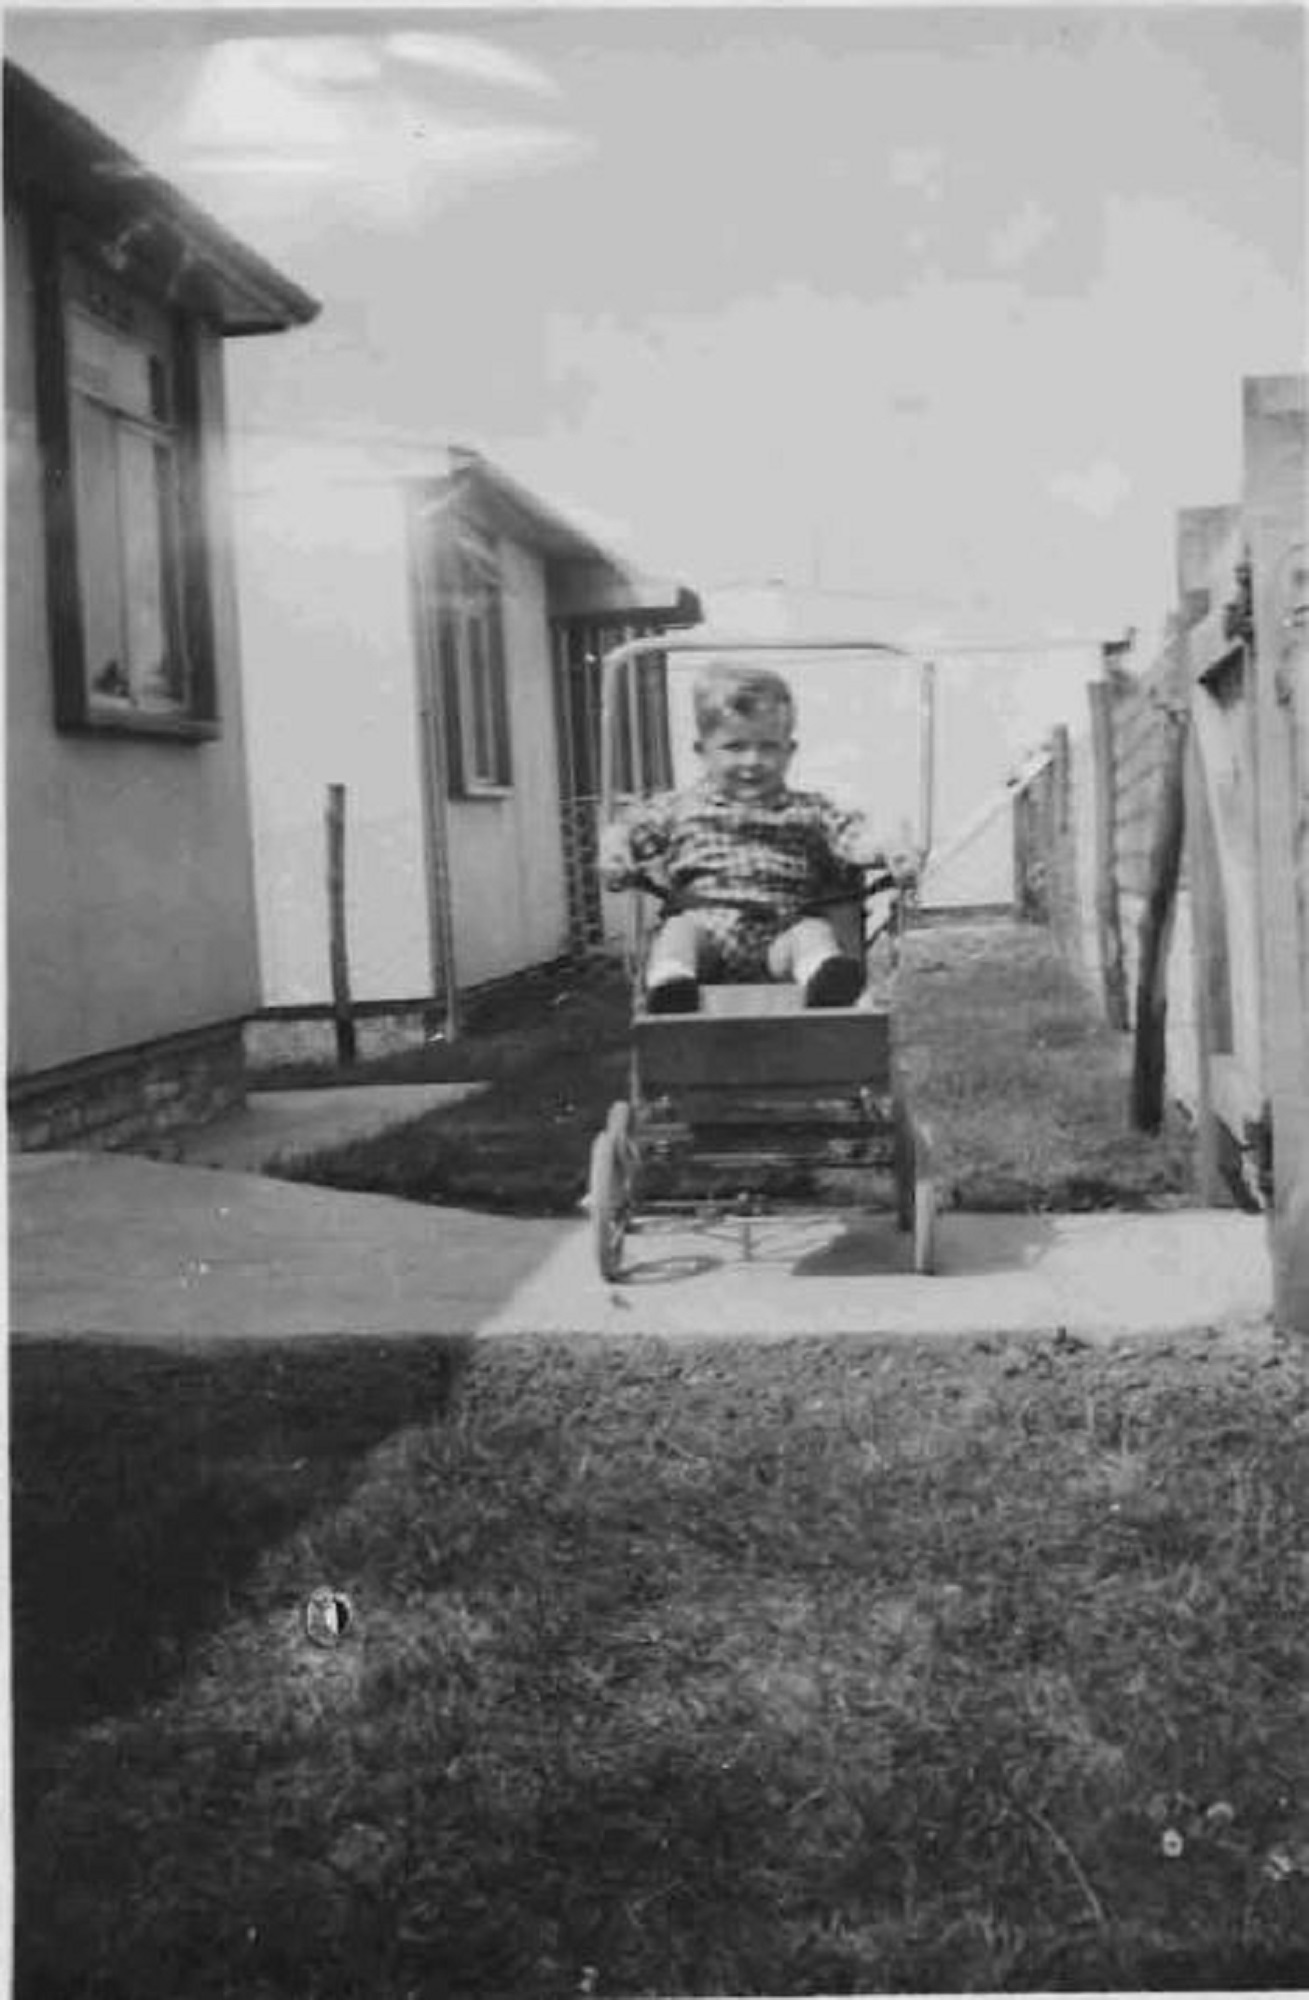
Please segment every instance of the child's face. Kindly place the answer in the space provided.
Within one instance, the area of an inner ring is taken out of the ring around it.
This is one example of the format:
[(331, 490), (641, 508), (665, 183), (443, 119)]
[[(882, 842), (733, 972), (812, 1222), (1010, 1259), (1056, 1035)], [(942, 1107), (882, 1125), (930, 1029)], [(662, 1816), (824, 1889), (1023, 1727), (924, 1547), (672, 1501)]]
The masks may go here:
[(701, 738), (697, 746), (707, 779), (714, 790), (731, 800), (750, 801), (766, 798), (781, 789), (795, 748), (790, 714), (782, 708), (758, 711), (752, 717), (728, 717)]

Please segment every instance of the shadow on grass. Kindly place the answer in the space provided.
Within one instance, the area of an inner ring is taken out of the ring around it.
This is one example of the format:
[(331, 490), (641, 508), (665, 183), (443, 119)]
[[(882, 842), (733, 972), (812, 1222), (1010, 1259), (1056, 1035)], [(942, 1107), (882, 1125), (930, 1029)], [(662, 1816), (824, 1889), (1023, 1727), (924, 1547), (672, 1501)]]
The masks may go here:
[(10, 1353), (13, 1681), (19, 1787), (34, 1744), (97, 1718), (125, 1712), (174, 1683), (193, 1644), (229, 1615), (261, 1556), (314, 1511), (338, 1503), (358, 1475), (363, 1456), (396, 1429), (445, 1411), (469, 1342), (450, 1338), (396, 1340), (324, 1338), (269, 1345), (214, 1345), (182, 1351), (108, 1339), (17, 1340)]
[(626, 1094), (628, 1059), (625, 1047), (554, 1051), (526, 1070), (498, 1077), (473, 1098), (436, 1110), (397, 1129), (306, 1155), (277, 1167), (280, 1178), (351, 1192), (378, 1193), (405, 1200), (462, 1206), (496, 1213), (547, 1216), (573, 1214), (585, 1192), (591, 1144), (613, 1101)]
[[(1026, 1341), (481, 1341), (459, 1375), (446, 1422), (415, 1342), (379, 1374), (343, 1363), (271, 1383), (288, 1425), (315, 1417), (308, 1442), (258, 1418), (259, 1381), (232, 1395), (229, 1477), (309, 1456), (345, 1498), (309, 1514), (203, 1614), (213, 1630), (168, 1698), (46, 1742), (42, 1786), (21, 1829), (17, 1933), (23, 2000), (229, 2000), (412, 2000), (576, 2000), (577, 1995), (1295, 1988), (1309, 1962), (1309, 1781), (1303, 1715), (1309, 1393), (1299, 1352), (1278, 1341), (1196, 1337), (1102, 1351)], [(115, 1505), (114, 1461), (132, 1466), (131, 1513), (143, 1520), (160, 1471), (139, 1428), (112, 1451), (92, 1434), (135, 1415), (92, 1384), (81, 1398), (102, 1511)], [(360, 1611), (356, 1639), (333, 1653), (302, 1645), (290, 1614), (307, 1582), (346, 1582)], [(47, 1491), (68, 1478), (69, 1431), (51, 1422)], [(198, 1388), (152, 1370), (170, 1432), (169, 1389), (195, 1409)], [(361, 1466), (348, 1458), (392, 1419), (403, 1426)], [(58, 1396), (58, 1355), (46, 1354), (45, 1403)], [(187, 1524), (160, 1491), (173, 1536)], [(185, 1432), (171, 1447), (190, 1481)]]
[[(935, 1176), (941, 1205), (992, 1213), (1160, 1211), (1197, 1204), (1193, 1133), (1175, 1106), (1157, 1136), (1131, 1130), (1129, 1116), (1130, 1043), (1105, 1024), (1092, 998), (1040, 927), (1012, 924), (934, 929), (909, 935), (892, 1002), (894, 1040), (913, 1101), (936, 1134)], [(629, 1092), (630, 1004), (624, 985), (611, 975), (568, 991), (513, 1026), (368, 1068), (368, 1080), (476, 1077), (488, 1086), (474, 1097), (375, 1138), (313, 1154), (278, 1169), (284, 1177), (324, 1186), (512, 1214), (572, 1214), (585, 1190), (591, 1143), (613, 1101)], [(727, 1197), (757, 1186), (775, 1200), (830, 1199), (822, 1177), (797, 1165), (761, 1173), (733, 1171)], [(675, 1172), (646, 1161), (647, 1194), (658, 1196), (670, 1174), (677, 1194), (700, 1193), (701, 1169), (680, 1157)]]

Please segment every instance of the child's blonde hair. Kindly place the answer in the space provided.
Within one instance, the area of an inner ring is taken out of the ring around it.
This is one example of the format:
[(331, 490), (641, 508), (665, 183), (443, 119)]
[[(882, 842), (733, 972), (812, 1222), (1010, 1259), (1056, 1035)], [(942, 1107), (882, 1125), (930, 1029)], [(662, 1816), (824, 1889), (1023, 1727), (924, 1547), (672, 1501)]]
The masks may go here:
[(697, 734), (702, 738), (711, 735), (730, 720), (752, 720), (761, 715), (782, 714), (789, 729), (794, 727), (795, 703), (790, 686), (782, 675), (771, 669), (733, 663), (716, 659), (708, 662), (696, 677), (693, 690), (694, 711)]

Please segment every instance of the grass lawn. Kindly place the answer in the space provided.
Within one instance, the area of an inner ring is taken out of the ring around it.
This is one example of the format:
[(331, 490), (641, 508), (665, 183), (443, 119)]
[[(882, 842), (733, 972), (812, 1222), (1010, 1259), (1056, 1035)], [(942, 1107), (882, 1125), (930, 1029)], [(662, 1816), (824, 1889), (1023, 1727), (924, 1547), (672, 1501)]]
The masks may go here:
[(976, 1211), (1045, 1211), (1186, 1206), (1194, 1200), (1193, 1137), (1181, 1113), (1174, 1111), (1156, 1138), (1132, 1131), (1128, 1118), (1132, 1039), (1111, 1029), (1056, 951), (1045, 929), (1013, 923), (924, 929), (909, 936), (895, 1013), (901, 1048), (917, 1099), (935, 1129), (940, 1179), (956, 1205)]
[[(1193, 1198), (1192, 1144), (1179, 1117), (1156, 1139), (1128, 1129), (1129, 1040), (1106, 1027), (1042, 929), (1015, 923), (917, 930), (908, 937), (894, 1004), (895, 1036), (919, 1105), (936, 1130), (941, 1197), (966, 1208), (1019, 1211), (1184, 1205)], [(293, 1177), (339, 1188), (392, 1194), (415, 1200), (544, 1215), (574, 1212), (585, 1190), (589, 1146), (610, 1105), (628, 1089), (628, 998), (613, 975), (559, 990), (537, 1024), (471, 1036), (454, 1047), (391, 1059), (369, 1073), (392, 1080), (488, 1077), (487, 1091), (393, 1132), (331, 1150), (287, 1169)]]
[[(483, 1080), (488, 1087), (476, 1096), (389, 1131), (288, 1163), (285, 1177), (324, 1186), (508, 1213), (548, 1215), (573, 1213), (585, 1189), (590, 1144), (613, 1099), (627, 1093), (629, 1000), (623, 980), (608, 966), (589, 973), (576, 987), (561, 987), (524, 1022), (471, 1032), (457, 1043), (394, 1056), (350, 1072), (348, 1081), (402, 1082)], [(272, 1079), (279, 1087), (324, 1081), (306, 1072), (292, 1071)]]
[[(551, 1342), (313, 1341), (168, 1350), (116, 1341), (12, 1344), (11, 1411), (19, 2000), (542, 2000), (615, 1995), (1309, 1985), (1309, 1385), (1304, 1356), (1264, 1329), (1105, 1348), (1062, 1341)], [(1187, 1135), (1126, 1132), (1126, 1055), (1037, 932), (1008, 926), (913, 935), (897, 1000), (902, 1053), (938, 1132), (943, 1178), (970, 1207), (1151, 1206), (1190, 1199)], [(576, 1204), (591, 1136), (625, 1081), (626, 1003), (614, 984), (563, 994), (545, 1018), (425, 1055), (414, 1074), (493, 1076), (479, 1098), (317, 1166), (331, 1183), (538, 1213)], [(324, 1583), (348, 1595), (356, 1617), (337, 1648), (309, 1643), (303, 1607)]]
[[(1097, 1349), (1066, 1342), (492, 1343), (465, 1350), (379, 1341), (165, 1356), (129, 1347), (17, 1344), (13, 1355), (20, 1995), (29, 2000), (260, 2000), (1101, 1988), (1304, 1987), (1309, 1977), (1309, 1390), (1303, 1358), (1265, 1332)], [(323, 1582), (349, 1594), (356, 1619), (334, 1651), (307, 1643), (301, 1609)]]

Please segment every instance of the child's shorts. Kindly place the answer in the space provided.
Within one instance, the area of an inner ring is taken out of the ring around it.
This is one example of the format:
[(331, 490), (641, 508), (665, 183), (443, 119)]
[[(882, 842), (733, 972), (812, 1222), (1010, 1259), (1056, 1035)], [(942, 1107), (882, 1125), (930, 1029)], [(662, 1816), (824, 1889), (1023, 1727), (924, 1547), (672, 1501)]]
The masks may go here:
[(695, 922), (699, 945), (699, 976), (707, 980), (744, 983), (763, 982), (774, 976), (769, 959), (770, 947), (789, 926), (774, 915), (713, 906), (695, 906), (682, 913)]

